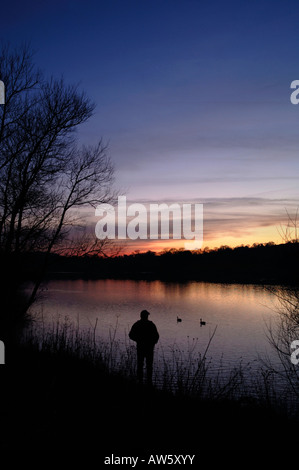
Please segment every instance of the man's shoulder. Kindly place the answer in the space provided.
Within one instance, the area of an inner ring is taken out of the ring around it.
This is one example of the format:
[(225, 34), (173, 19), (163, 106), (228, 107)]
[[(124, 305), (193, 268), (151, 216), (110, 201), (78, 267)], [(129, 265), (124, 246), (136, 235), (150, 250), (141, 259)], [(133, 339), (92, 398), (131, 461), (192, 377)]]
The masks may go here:
[(150, 326), (154, 325), (153, 321), (152, 321), (148, 319), (143, 323), (147, 325), (147, 326), (152, 325)]
[(145, 320), (139, 319), (141, 320), (137, 320), (133, 325), (133, 327), (140, 327), (138, 326), (145, 327), (143, 326), (148, 327), (154, 327), (156, 326), (153, 321), (149, 320), (143, 321)]

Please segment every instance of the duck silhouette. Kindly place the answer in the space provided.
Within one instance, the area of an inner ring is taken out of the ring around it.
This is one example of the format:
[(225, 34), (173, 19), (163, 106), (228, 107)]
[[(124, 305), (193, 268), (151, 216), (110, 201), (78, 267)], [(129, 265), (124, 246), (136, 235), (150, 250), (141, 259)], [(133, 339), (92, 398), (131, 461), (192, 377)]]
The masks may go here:
[(200, 320), (200, 326), (202, 326), (206, 325), (206, 321), (203, 321), (201, 317)]
[(182, 322), (182, 319), (177, 316), (177, 322)]

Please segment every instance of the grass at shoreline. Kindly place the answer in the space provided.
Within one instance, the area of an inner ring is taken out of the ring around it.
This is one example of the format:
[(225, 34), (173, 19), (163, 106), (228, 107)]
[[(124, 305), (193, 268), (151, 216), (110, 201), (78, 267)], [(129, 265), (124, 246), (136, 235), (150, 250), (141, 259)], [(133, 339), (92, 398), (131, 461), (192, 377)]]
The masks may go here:
[[(277, 448), (291, 449), (296, 437), (295, 426), (299, 424), (281, 409), (277, 409), (265, 400), (237, 400), (226, 394), (219, 397), (185, 393), (183, 388), (177, 393), (173, 393), (166, 387), (150, 389), (138, 386), (135, 380), (133, 366), (130, 373), (124, 370), (116, 372), (107, 363), (107, 348), (95, 344), (93, 331), (83, 334), (63, 325), (44, 332), (44, 338), (38, 338), (31, 334), (7, 356), (7, 363), (1, 371), (3, 380), (1, 418), (2, 427), (1, 448), (9, 450), (16, 449), (94, 449), (117, 453), (141, 452), (145, 449), (163, 452), (196, 452), (207, 449), (230, 450)], [(126, 358), (128, 364), (132, 358)]]

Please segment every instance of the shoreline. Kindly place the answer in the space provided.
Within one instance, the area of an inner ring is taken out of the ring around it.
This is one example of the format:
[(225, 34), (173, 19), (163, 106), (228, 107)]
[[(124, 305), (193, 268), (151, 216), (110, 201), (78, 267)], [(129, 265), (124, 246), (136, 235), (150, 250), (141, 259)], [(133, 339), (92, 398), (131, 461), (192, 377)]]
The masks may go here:
[(113, 274), (107, 275), (93, 275), (83, 272), (48, 272), (45, 278), (46, 281), (57, 280), (106, 280), (124, 280), (141, 281), (155, 281), (179, 283), (192, 282), (198, 282), (216, 284), (228, 284), (251, 285), (256, 285), (263, 286), (267, 285), (272, 286), (283, 286), (298, 287), (298, 282), (292, 278), (286, 279), (285, 276), (281, 278), (254, 278), (246, 277), (242, 278), (228, 277), (196, 277), (181, 275), (182, 276), (168, 275), (163, 276), (153, 273), (145, 272), (137, 274), (128, 274), (130, 273), (119, 275)]

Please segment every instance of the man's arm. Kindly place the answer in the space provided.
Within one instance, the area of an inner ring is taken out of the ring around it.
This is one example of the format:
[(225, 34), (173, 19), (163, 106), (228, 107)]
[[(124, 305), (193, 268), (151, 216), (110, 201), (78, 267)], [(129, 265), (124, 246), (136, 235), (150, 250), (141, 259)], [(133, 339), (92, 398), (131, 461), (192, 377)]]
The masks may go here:
[(154, 344), (156, 344), (158, 342), (159, 338), (159, 332), (158, 334), (157, 328), (155, 324), (153, 324), (153, 336)]
[(136, 343), (137, 339), (136, 324), (133, 324), (129, 333), (129, 338), (134, 341), (135, 341)]

